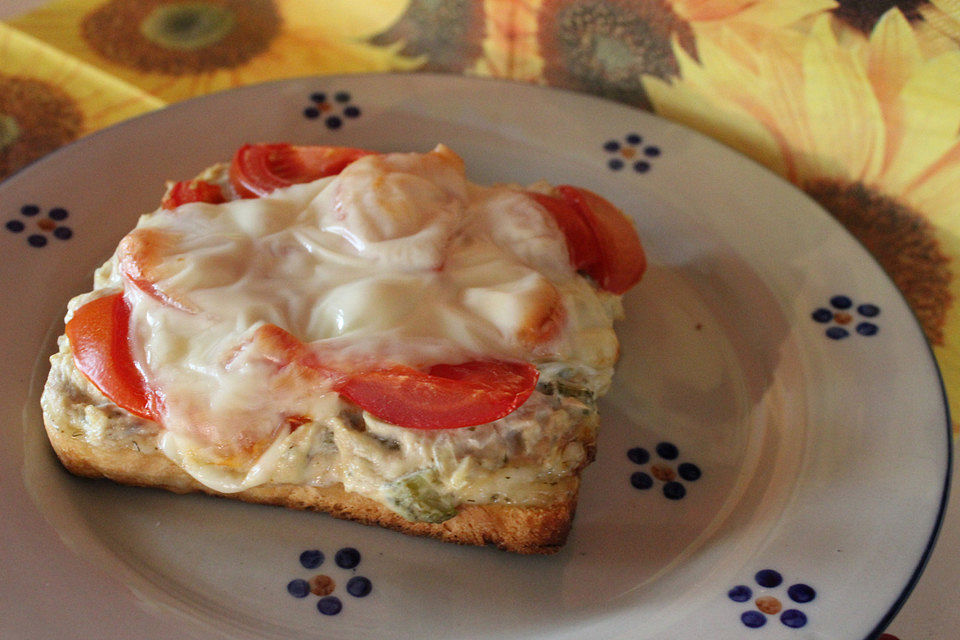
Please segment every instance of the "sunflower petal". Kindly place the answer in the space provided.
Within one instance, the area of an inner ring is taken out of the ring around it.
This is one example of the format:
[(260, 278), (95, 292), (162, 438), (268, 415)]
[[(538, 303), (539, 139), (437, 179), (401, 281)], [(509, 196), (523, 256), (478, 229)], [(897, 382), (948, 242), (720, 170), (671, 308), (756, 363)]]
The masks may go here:
[(843, 177), (856, 181), (862, 181), (878, 174), (882, 164), (885, 134), (881, 109), (869, 81), (863, 63), (848, 50), (840, 47), (833, 33), (830, 22), (824, 17), (815, 23), (803, 54), (804, 108), (813, 142), (809, 168), (812, 175)]

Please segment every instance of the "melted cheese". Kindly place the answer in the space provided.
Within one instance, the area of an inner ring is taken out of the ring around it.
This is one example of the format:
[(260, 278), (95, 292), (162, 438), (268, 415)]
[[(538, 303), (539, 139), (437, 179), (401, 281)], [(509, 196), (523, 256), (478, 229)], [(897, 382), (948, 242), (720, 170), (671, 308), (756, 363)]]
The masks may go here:
[[(480, 186), (467, 180), (461, 159), (443, 146), (429, 153), (368, 156), (350, 165), (338, 176), (280, 190), (266, 197), (214, 205), (195, 203), (146, 215), (121, 246), (105, 274), (108, 286), (123, 287), (131, 305), (131, 332), (134, 354), (150, 384), (165, 395), (163, 452), (204, 484), (221, 491), (237, 491), (276, 478), (284, 446), (300, 423), (331, 424), (344, 405), (321, 376), (279, 374), (278, 354), (257, 337), (259, 328), (276, 324), (310, 346), (325, 361), (345, 367), (390, 362), (418, 367), (492, 357), (523, 359), (541, 364), (544, 377), (574, 366), (598, 394), (608, 386), (618, 345), (611, 325), (619, 299), (597, 291), (571, 268), (564, 236), (547, 212), (515, 186)], [(135, 286), (121, 274), (123, 261), (132, 261), (149, 286)]]

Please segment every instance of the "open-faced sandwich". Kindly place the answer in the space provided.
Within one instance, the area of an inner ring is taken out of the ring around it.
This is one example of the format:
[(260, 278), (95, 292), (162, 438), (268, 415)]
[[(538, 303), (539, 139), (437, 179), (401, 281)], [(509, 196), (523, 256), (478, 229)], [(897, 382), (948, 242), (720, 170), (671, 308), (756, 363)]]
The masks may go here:
[(463, 160), (443, 145), (428, 153), (377, 153), (347, 148), (262, 144), (242, 146), (230, 163), (212, 167), (195, 179), (169, 184), (159, 209), (143, 216), (95, 275), (94, 290), (72, 299), (41, 402), (48, 436), (63, 465), (74, 474), (181, 492), (200, 491), (247, 501), (323, 511), (338, 517), (463, 544), (489, 544), (520, 553), (553, 553), (565, 542), (575, 510), (582, 471), (594, 459), (598, 400), (609, 388), (619, 347), (612, 323), (622, 312), (620, 297), (641, 278), (646, 260), (633, 225), (614, 205), (590, 191), (571, 186), (482, 186), (467, 180)]

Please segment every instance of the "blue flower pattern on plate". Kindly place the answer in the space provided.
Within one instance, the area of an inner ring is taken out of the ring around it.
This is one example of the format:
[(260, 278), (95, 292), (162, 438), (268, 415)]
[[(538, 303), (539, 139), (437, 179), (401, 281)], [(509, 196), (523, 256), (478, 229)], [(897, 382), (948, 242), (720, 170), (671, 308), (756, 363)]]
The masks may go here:
[(321, 120), (327, 128), (333, 130), (340, 129), (344, 124), (346, 119), (357, 119), (361, 114), (360, 106), (353, 104), (351, 93), (344, 91), (338, 91), (331, 93), (317, 91), (310, 94), (309, 99), (309, 105), (303, 109), (303, 116), (311, 120)]
[(62, 223), (70, 216), (68, 210), (62, 207), (54, 207), (48, 210), (45, 216), (40, 215), (43, 210), (39, 205), (30, 203), (22, 205), (19, 210), (19, 216), (8, 220), (5, 224), (5, 228), (8, 232), (19, 235), (25, 233), (28, 245), (37, 248), (42, 248), (48, 245), (50, 237), (63, 241), (68, 240), (74, 236), (72, 228)]
[(642, 136), (636, 133), (628, 133), (621, 139), (610, 139), (603, 144), (603, 149), (608, 154), (607, 167), (614, 171), (619, 171), (629, 166), (637, 173), (647, 173), (652, 167), (652, 161), (661, 156), (661, 150), (659, 146), (651, 144), (646, 144)]
[[(639, 490), (649, 490), (658, 481), (663, 483), (662, 491), (664, 496), (671, 500), (679, 500), (686, 496), (687, 489), (683, 481), (693, 482), (699, 479), (702, 474), (700, 467), (690, 462), (681, 462), (674, 467), (674, 463), (680, 456), (680, 451), (673, 443), (664, 441), (657, 444), (654, 449), (654, 455), (644, 447), (633, 447), (627, 451), (627, 456), (630, 461), (643, 467), (650, 467), (631, 473), (630, 482), (633, 487)], [(652, 460), (655, 453), (656, 460)]]
[[(319, 613), (327, 616), (338, 615), (343, 610), (343, 601), (336, 594), (337, 584), (331, 576), (318, 572), (309, 578), (295, 578), (286, 584), (287, 593), (296, 598), (305, 598), (311, 594), (318, 596), (316, 607)], [(334, 557), (334, 564), (342, 570), (354, 572), (362, 558), (360, 552), (352, 547), (345, 547), (338, 550)], [(345, 590), (351, 597), (360, 598), (368, 596), (372, 590), (372, 583), (369, 578), (359, 575), (353, 575), (346, 581)], [(322, 566), (326, 560), (325, 554), (320, 549), (309, 549), (302, 552), (299, 557), (299, 563), (305, 569), (313, 571)]]
[[(727, 596), (732, 602), (743, 603), (753, 600), (754, 608), (741, 612), (740, 619), (743, 625), (752, 629), (760, 628), (766, 625), (770, 617), (776, 616), (784, 626), (795, 629), (806, 626), (809, 621), (807, 614), (798, 607), (784, 608), (782, 593), (778, 598), (777, 591), (784, 583), (784, 577), (779, 571), (772, 569), (762, 569), (754, 575), (754, 587), (743, 584), (737, 585), (728, 590)], [(817, 595), (815, 589), (807, 584), (798, 582), (790, 585), (786, 590), (786, 598), (798, 605), (803, 605), (814, 600)], [(754, 599), (754, 589), (760, 589), (759, 595)]]
[(815, 322), (826, 325), (825, 334), (828, 338), (835, 340), (841, 340), (851, 336), (851, 328), (856, 334), (869, 337), (877, 335), (879, 327), (874, 320), (880, 315), (880, 308), (874, 303), (855, 303), (853, 299), (846, 295), (836, 295), (830, 298), (828, 306), (819, 307), (812, 312), (811, 317)]

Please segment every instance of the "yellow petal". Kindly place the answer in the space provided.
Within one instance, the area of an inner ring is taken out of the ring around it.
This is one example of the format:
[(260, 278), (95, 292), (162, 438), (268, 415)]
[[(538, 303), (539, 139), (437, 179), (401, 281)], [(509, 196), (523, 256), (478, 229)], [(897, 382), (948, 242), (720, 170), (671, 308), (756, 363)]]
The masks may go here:
[(870, 37), (867, 62), (867, 72), (878, 100), (882, 103), (890, 103), (900, 91), (922, 61), (920, 49), (909, 23), (899, 10), (894, 9), (885, 13), (878, 22)]
[(811, 176), (844, 176), (853, 181), (866, 181), (878, 174), (882, 164), (885, 134), (881, 110), (872, 89), (863, 64), (847, 50), (838, 46), (828, 21), (822, 18), (815, 24), (803, 55), (804, 107), (813, 142), (807, 169)]
[(928, 215), (934, 222), (947, 228), (955, 235), (960, 237), (960, 187), (960, 141), (955, 140), (952, 146), (935, 162), (926, 167), (924, 172), (916, 177), (914, 181), (902, 194), (917, 209)]
[(884, 187), (891, 192), (897, 192), (907, 189), (956, 143), (960, 125), (960, 52), (950, 52), (922, 65), (907, 81), (899, 97), (899, 101), (903, 114), (901, 125), (903, 138), (884, 173)]

